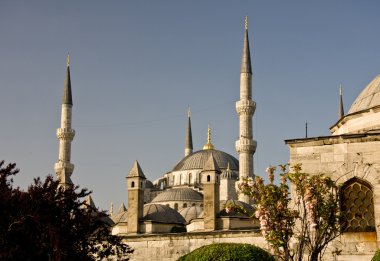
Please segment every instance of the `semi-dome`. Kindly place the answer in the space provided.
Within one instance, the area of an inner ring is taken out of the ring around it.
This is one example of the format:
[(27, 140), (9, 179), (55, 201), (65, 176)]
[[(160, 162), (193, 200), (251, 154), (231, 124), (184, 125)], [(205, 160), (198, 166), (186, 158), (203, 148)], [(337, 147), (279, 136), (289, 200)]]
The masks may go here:
[(378, 75), (366, 86), (357, 98), (356, 98), (349, 111), (348, 114), (350, 114), (369, 109), (380, 105), (380, 75)]
[(153, 188), (154, 187), (153, 183), (149, 180), (146, 180), (145, 184), (145, 188)]
[(153, 203), (144, 205), (143, 216), (143, 220), (165, 223), (173, 223), (184, 224), (187, 222), (186, 221), (178, 212), (171, 208), (167, 206), (159, 204), (151, 204)]
[(173, 189), (169, 189), (157, 195), (152, 201), (152, 203), (164, 202), (173, 201), (203, 201), (203, 195), (190, 188), (175, 188)]
[(208, 149), (206, 150), (201, 150), (193, 153), (187, 156), (177, 163), (173, 169), (173, 171), (189, 170), (196, 169), (202, 169), (211, 154), (213, 155), (220, 169), (227, 169), (228, 164), (230, 165), (230, 169), (233, 170), (238, 171), (239, 163), (237, 159), (231, 155), (222, 151), (217, 150), (213, 149)]
[(203, 213), (203, 208), (198, 206), (190, 206), (192, 207), (182, 208), (183, 209), (179, 210), (179, 214), (183, 216), (187, 223), (188, 223), (192, 220), (200, 217), (200, 214)]

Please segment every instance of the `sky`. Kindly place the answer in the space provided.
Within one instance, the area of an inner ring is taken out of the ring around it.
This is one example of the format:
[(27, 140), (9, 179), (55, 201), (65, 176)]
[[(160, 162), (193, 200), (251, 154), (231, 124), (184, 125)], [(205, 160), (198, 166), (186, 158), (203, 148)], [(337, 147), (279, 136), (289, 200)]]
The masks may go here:
[(173, 168), (176, 163), (183, 158), (188, 105), (191, 107), (194, 150), (200, 150), (206, 142), (208, 123), (212, 130), (212, 142), (216, 148), (237, 157), (235, 142), (238, 136), (238, 119), (234, 104), (239, 98), (239, 80), (245, 16), (249, 16), (249, 29), (253, 74), (253, 99), (258, 103), (253, 122), (254, 136), (258, 143), (254, 161), (256, 175), (264, 176), (267, 165), (277, 165), (289, 161), (289, 150), (283, 140), (305, 137), (305, 123), (308, 122), (308, 137), (330, 135), (329, 128), (338, 120), (339, 83), (343, 85), (344, 108), (346, 112), (364, 87), (380, 72), (380, 1), (325, 0), (317, 1), (276, 0), (262, 1), (88, 1), (39, 1), (0, 0), (0, 156), (6, 163), (15, 162), (20, 170), (14, 184), (24, 189), (38, 176), (43, 177), (54, 172), (54, 165), (58, 157), (58, 142), (55, 130), (60, 127), (60, 112), (66, 66), (66, 56), (70, 51), (73, 100), (73, 127), (76, 133), (72, 146), (72, 163), (76, 166), (72, 178), (74, 183), (93, 191), (92, 197), (99, 208), (108, 210), (112, 201), (116, 208), (127, 199), (125, 179), (134, 161), (138, 160), (147, 178), (153, 181)]

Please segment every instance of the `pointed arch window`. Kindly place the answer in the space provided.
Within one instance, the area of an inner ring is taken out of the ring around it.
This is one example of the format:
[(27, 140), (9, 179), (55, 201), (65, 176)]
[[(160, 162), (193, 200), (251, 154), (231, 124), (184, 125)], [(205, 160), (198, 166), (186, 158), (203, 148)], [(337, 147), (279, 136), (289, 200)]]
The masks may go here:
[(342, 228), (344, 232), (364, 232), (375, 231), (374, 207), (373, 200), (373, 192), (370, 184), (363, 180), (357, 178), (353, 178), (344, 183), (341, 189), (341, 206), (345, 219), (345, 223)]

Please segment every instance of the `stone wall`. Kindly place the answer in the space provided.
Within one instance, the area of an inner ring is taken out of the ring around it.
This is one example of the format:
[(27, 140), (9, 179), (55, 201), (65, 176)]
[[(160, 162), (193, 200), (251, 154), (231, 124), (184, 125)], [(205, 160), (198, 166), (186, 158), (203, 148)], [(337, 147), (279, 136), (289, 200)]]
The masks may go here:
[(124, 236), (125, 242), (135, 250), (131, 257), (130, 261), (167, 261), (176, 260), (180, 257), (202, 246), (217, 243), (249, 243), (267, 249), (267, 243), (258, 231), (214, 231), (212, 232), (204, 232), (188, 233), (170, 234), (148, 235), (132, 235)]
[[(340, 242), (332, 245), (338, 250), (342, 250), (341, 255), (335, 260), (370, 260), (380, 242), (380, 147), (380, 134), (371, 133), (373, 134), (358, 134), (324, 137), (320, 137), (305, 139), (286, 141), (290, 148), (290, 164), (301, 163), (303, 172), (311, 174), (316, 174), (323, 173), (335, 180), (341, 185), (348, 184), (355, 179), (367, 183), (373, 192), (372, 206), (375, 223), (376, 232), (346, 232), (339, 238)], [(360, 205), (363, 199), (358, 198)]]

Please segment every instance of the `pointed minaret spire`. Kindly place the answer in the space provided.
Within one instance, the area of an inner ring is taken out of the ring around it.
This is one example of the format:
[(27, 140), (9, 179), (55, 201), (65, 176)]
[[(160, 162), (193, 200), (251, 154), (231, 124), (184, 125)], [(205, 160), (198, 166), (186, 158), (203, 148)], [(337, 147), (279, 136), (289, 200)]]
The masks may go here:
[(189, 106), (188, 111), (188, 122), (186, 135), (185, 142), (185, 156), (186, 156), (190, 155), (193, 151), (192, 133), (191, 128), (191, 109)]
[(244, 43), (242, 55), (241, 72), (242, 73), (250, 73), (252, 74), (251, 62), (250, 51), (249, 43), (248, 30), (248, 18), (246, 15), (245, 20), (245, 28)]
[[(249, 177), (254, 177), (253, 168), (253, 156), (256, 150), (257, 145), (255, 140), (253, 140), (253, 133), (252, 118), (257, 104), (252, 99), (252, 72), (249, 43), (248, 34), (248, 19), (246, 16), (245, 21), (245, 27), (244, 42), (242, 56), (242, 60), (240, 78), (240, 99), (236, 104), (236, 109), (239, 116), (239, 140), (236, 141), (236, 150), (239, 155), (239, 179), (242, 180)], [(249, 204), (249, 197), (240, 193), (239, 200)]]
[(75, 131), (71, 128), (72, 116), (72, 105), (73, 107), (71, 90), (70, 71), (69, 67), (70, 61), (69, 54), (67, 60), (67, 72), (64, 85), (64, 91), (62, 99), (61, 112), (61, 127), (57, 131), (57, 137), (59, 141), (59, 159), (54, 168), (58, 178), (61, 187), (66, 188), (72, 186), (71, 176), (74, 169), (74, 165), (70, 162), (71, 158), (71, 143), (75, 135)]
[(340, 84), (340, 97), (339, 112), (339, 120), (343, 118), (344, 116), (344, 109), (343, 104), (342, 89), (342, 84)]
[(73, 105), (72, 98), (71, 86), (70, 71), (70, 56), (68, 53), (67, 58), (67, 69), (65, 81), (64, 86), (64, 92), (62, 98), (62, 104), (66, 104)]
[(211, 142), (211, 130), (210, 125), (208, 125), (208, 129), (207, 142), (203, 147), (203, 150), (210, 150), (214, 149), (214, 147), (212, 143)]

